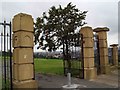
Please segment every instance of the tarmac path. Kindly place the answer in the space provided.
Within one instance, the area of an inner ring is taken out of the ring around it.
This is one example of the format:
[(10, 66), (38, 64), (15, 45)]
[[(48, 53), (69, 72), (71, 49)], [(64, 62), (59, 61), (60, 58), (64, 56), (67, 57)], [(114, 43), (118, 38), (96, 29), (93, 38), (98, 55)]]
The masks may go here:
[[(87, 80), (77, 78), (73, 78), (72, 76), (72, 84), (79, 84), (79, 88), (118, 88), (118, 78), (118, 73), (116, 71), (114, 71), (115, 73), (113, 73), (113, 75), (101, 75), (97, 77), (97, 79), (89, 81)], [(67, 84), (67, 77), (63, 76), (56, 75), (42, 74), (38, 73), (37, 72), (36, 77), (37, 82), (38, 80), (39, 88), (62, 88), (62, 86)], [(115, 74), (116, 72), (117, 73), (117, 74)]]

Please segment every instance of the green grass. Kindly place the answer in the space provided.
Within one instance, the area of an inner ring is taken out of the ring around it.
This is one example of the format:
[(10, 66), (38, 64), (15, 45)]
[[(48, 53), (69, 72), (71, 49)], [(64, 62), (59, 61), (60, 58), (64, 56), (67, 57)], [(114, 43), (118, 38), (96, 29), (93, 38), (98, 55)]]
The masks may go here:
[(0, 90), (2, 87), (2, 76), (0, 74)]
[[(0, 88), (7, 88), (4, 90), (10, 90), (10, 80), (8, 79), (6, 79), (6, 84), (5, 81), (3, 78), (0, 78)], [(2, 86), (2, 84), (3, 84), (3, 85)]]
[(63, 60), (57, 59), (34, 59), (35, 63), (34, 61), (35, 65), (35, 72), (39, 73), (50, 74), (56, 74), (63, 75)]

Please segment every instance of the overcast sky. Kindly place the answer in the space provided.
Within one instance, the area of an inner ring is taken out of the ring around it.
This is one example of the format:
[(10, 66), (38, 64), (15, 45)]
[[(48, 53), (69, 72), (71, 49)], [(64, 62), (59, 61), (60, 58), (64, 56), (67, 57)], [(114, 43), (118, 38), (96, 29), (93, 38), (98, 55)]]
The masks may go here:
[[(1, 22), (5, 19), (9, 22), (11, 19), (12, 21), (13, 16), (19, 13), (26, 13), (32, 15), (33, 19), (34, 17), (34, 21), (39, 16), (41, 16), (44, 11), (47, 12), (51, 6), (55, 6), (62, 5), (63, 7), (67, 5), (68, 3), (72, 1), (73, 6), (74, 5), (76, 5), (77, 8), (82, 11), (86, 10), (88, 11), (86, 19), (87, 25), (87, 26), (91, 26), (93, 29), (97, 27), (104, 27), (104, 26), (109, 28), (111, 30), (108, 33), (108, 45), (115, 43), (118, 43), (118, 0), (66, 0), (60, 0), (60, 2), (57, 1), (59, 0), (44, 0), (44, 3), (43, 0), (33, 0), (35, 1), (29, 0), (20, 0), (19, 2), (14, 0), (9, 0), (9, 3), (8, 0), (2, 0), (0, 3), (0, 22)], [(35, 47), (35, 51), (37, 51), (36, 49)]]

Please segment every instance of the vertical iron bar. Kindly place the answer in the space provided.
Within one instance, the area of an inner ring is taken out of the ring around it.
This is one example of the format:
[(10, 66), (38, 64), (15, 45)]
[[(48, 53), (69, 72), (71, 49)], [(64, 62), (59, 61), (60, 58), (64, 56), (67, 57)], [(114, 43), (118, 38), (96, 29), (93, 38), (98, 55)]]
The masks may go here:
[[(82, 58), (78, 58), (79, 66), (78, 65), (79, 69), (78, 67), (79, 73), (79, 78), (82, 78), (80, 77), (81, 69), (81, 63), (83, 63), (79, 61), (82, 61), (80, 59)], [(81, 35), (79, 33), (78, 38), (78, 43), (80, 46), (79, 47), (81, 48), (80, 41)], [(80, 55), (80, 53), (78, 54)], [(80, 56), (80, 57), (81, 57), (82, 56)]]
[[(35, 66), (34, 62), (33, 63), (33, 68), (34, 72), (33, 70), (34, 74), (33, 80), (35, 80)], [(34, 56), (33, 57), (33, 61), (34, 61)], [(33, 48), (32, 47), (32, 49), (33, 49)]]
[[(75, 57), (72, 62), (73, 62), (73, 70), (74, 68), (77, 73), (75, 66), (76, 66), (76, 39), (77, 39), (75, 35), (75, 47), (74, 45), (75, 51)], [(74, 71), (73, 72), (74, 74)], [(75, 72), (75, 74), (76, 74), (76, 73)]]
[[(74, 59), (74, 49), (73, 51), (74, 43), (74, 37), (71, 37), (71, 41), (72, 45), (71, 44), (72, 48), (72, 52), (71, 59)], [(72, 72), (71, 73), (72, 75)]]
[(83, 34), (81, 34), (81, 43), (82, 41), (81, 46), (82, 59), (81, 64), (82, 62), (81, 66), (82, 64), (82, 70), (83, 76), (82, 77), (84, 80), (84, 56), (83, 43), (84, 43), (83, 38)]
[(99, 75), (100, 69), (100, 57), (99, 44), (99, 38), (97, 34), (97, 50), (98, 56), (97, 54), (98, 58), (97, 60), (98, 60), (97, 62), (98, 66), (97, 64), (98, 69), (97, 72)]
[(63, 60), (64, 72), (64, 76), (66, 74), (66, 70), (65, 63), (65, 53), (64, 48), (65, 50), (64, 41), (64, 37), (62, 37), (63, 45)]
[(3, 37), (3, 33), (1, 33), (1, 54), (2, 66), (2, 89), (3, 87), (3, 72), (4, 74), (3, 67), (3, 57), (2, 53), (3, 51), (2, 50), (3, 46), (2, 48), (3, 40), (2, 41)]
[(5, 26), (6, 22), (5, 20), (4, 23), (4, 74), (5, 84), (4, 82), (5, 86), (5, 90), (6, 88), (6, 45), (5, 47), (6, 43), (6, 35), (5, 37), (6, 31), (6, 24)]
[[(10, 58), (8, 57), (9, 56), (8, 54), (10, 53), (8, 53), (8, 32), (7, 32), (6, 38), (7, 38), (6, 46), (7, 45), (7, 50), (6, 50), (6, 63), (8, 64), (6, 65), (7, 66), (7, 86), (9, 84), (9, 59), (8, 58)], [(10, 86), (10, 85), (9, 85)], [(10, 87), (9, 88), (10, 88)]]
[(11, 23), (10, 21), (10, 86), (11, 90), (13, 90), (12, 79), (12, 44), (11, 42), (12, 38), (11, 40), (12, 36), (11, 38), (12, 34)]
[(111, 48), (111, 54), (112, 52), (111, 57), (111, 61), (112, 65), (114, 65), (113, 60), (113, 48)]

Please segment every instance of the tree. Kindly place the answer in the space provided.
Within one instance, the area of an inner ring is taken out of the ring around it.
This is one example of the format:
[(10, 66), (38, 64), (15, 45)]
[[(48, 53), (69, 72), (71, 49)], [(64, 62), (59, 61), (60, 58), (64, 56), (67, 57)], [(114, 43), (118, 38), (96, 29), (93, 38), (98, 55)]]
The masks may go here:
[(79, 30), (78, 33), (75, 33), (75, 30), (79, 28), (80, 31), (80, 27), (84, 25), (85, 24), (87, 23), (84, 22), (86, 15), (87, 11), (83, 11), (83, 12), (77, 9), (75, 5), (72, 5), (70, 2), (66, 7), (62, 8), (60, 4), (58, 8), (57, 8), (54, 6), (52, 6), (48, 12), (48, 14), (47, 14), (44, 12), (42, 17), (38, 17), (36, 20), (35, 26), (34, 30), (35, 28), (35, 44), (39, 43), (38, 49), (39, 48), (40, 48), (44, 50), (48, 48), (48, 51), (54, 51), (59, 48), (59, 47), (63, 45), (63, 40), (68, 40), (68, 38), (75, 36), (77, 36), (74, 34), (79, 34)]
[[(71, 67), (70, 56), (70, 51), (69, 47), (75, 45), (77, 45), (76, 44), (73, 38), (77, 38), (75, 37), (79, 36), (79, 31), (77, 32), (74, 31), (81, 27), (85, 24), (87, 24), (84, 22), (86, 15), (87, 11), (83, 11), (83, 12), (77, 9), (76, 6), (69, 3), (66, 7), (62, 8), (60, 4), (58, 8), (57, 8), (54, 6), (51, 7), (47, 14), (44, 12), (42, 17), (38, 17), (35, 24), (35, 44), (39, 43), (39, 47), (37, 48), (41, 48), (45, 50), (48, 48), (48, 51), (54, 51), (58, 49), (59, 47), (63, 46), (63, 52), (65, 60), (67, 60), (68, 68), (69, 71)], [(68, 43), (69, 42), (71, 43)]]

